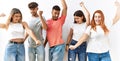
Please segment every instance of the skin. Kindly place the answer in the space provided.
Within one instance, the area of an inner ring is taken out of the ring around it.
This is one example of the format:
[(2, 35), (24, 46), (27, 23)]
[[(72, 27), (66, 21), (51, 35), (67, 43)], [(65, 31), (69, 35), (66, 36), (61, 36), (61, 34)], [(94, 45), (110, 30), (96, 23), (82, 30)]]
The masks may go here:
[[(29, 35), (35, 40), (36, 44), (36, 45), (40, 45), (41, 44), (39, 40), (37, 40), (36, 36), (34, 34), (28, 26), (26, 22), (21, 22), (22, 23), (24, 28)], [(19, 13), (14, 14), (13, 16), (9, 16), (12, 18), (12, 23), (20, 23), (21, 17), (21, 14)], [(0, 28), (3, 28), (7, 30), (9, 26), (9, 24), (0, 24)], [(24, 42), (24, 39), (19, 38), (15, 38), (14, 40), (13, 38), (14, 42)], [(8, 22), (9, 22), (9, 21), (8, 20)]]
[[(82, 2), (80, 2), (80, 6), (82, 7), (82, 10), (85, 16), (86, 20), (86, 23), (88, 27), (90, 23), (90, 13), (89, 12), (84, 5), (84, 3)], [(67, 52), (69, 49), (69, 44), (71, 41), (73, 34), (73, 29), (71, 27), (70, 30), (68, 37), (67, 37), (66, 50)], [(83, 15), (82, 17), (76, 16), (74, 16), (74, 20), (76, 21), (76, 24), (80, 24), (84, 22), (82, 21), (83, 19)]]

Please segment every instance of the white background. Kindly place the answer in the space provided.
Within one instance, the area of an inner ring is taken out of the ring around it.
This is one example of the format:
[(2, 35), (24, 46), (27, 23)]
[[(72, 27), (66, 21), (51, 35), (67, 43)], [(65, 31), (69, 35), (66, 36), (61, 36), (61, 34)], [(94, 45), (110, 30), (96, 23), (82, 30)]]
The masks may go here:
[[(23, 21), (25, 21), (29, 20), (28, 17), (30, 17), (30, 13), (28, 7), (28, 3), (32, 1), (34, 1), (38, 3), (39, 5), (39, 10), (43, 10), (44, 11), (43, 16), (47, 19), (49, 19), (51, 16), (51, 10), (53, 5), (58, 5), (62, 8), (60, 1), (61, 0), (0, 0), (0, 13), (5, 13), (6, 15), (6, 17), (2, 18), (1, 16), (0, 21), (0, 23), (5, 23), (6, 20), (12, 8), (19, 8), (23, 14)], [(99, 9), (102, 10), (105, 16), (105, 21), (106, 25), (110, 28), (111, 27), (111, 23), (113, 18), (115, 14), (116, 8), (114, 4), (115, 0), (82, 0), (84, 3), (86, 7), (89, 11), (91, 15), (91, 18), (94, 11)], [(68, 11), (67, 16), (63, 29), (63, 38), (66, 42), (69, 31), (69, 27), (71, 26), (71, 23), (73, 23), (73, 13), (77, 10), (81, 9), (80, 5), (78, 4), (82, 1), (80, 0), (66, 0), (66, 2), (68, 6)], [(120, 31), (113, 32), (115, 31), (114, 29), (112, 33), (111, 31), (110, 34), (110, 48), (111, 46), (110, 53), (113, 61), (120, 61), (120, 59), (117, 58), (120, 58), (120, 48), (117, 46), (120, 46), (119, 43), (120, 43), (119, 39), (120, 41), (119, 35), (120, 37)], [(6, 31), (2, 29), (0, 29), (0, 61), (3, 61), (4, 55), (4, 53), (5, 47), (8, 41), (7, 42), (7, 38)], [(27, 41), (25, 42), (26, 52), (26, 61), (28, 61), (27, 50)], [(46, 48), (46, 61), (48, 61), (48, 45)], [(120, 23), (117, 24), (117, 25), (113, 27), (113, 28), (117, 29), (115, 27), (119, 28), (120, 29), (120, 26), (118, 24), (120, 24)], [(65, 53), (65, 57), (64, 61), (67, 61), (67, 53)], [(118, 0), (119, 1), (120, 3), (120, 0)], [(118, 25), (119, 27), (117, 27)]]

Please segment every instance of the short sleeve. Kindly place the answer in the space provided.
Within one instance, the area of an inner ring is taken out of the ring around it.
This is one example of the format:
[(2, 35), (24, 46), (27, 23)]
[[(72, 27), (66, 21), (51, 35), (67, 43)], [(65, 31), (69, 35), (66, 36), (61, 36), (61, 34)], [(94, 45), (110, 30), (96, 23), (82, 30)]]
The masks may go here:
[(90, 35), (91, 27), (92, 26), (88, 26), (85, 32), (86, 34)]

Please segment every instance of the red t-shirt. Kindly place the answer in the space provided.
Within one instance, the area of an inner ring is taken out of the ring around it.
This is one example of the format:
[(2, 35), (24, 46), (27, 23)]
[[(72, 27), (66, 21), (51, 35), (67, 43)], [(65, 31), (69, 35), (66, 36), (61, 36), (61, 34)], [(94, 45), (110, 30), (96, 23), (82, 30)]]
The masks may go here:
[(47, 34), (47, 39), (50, 46), (50, 47), (58, 45), (65, 43), (64, 42), (62, 38), (62, 27), (65, 21), (66, 16), (62, 16), (55, 21), (51, 19), (49, 20), (47, 20), (47, 27), (48, 25)]

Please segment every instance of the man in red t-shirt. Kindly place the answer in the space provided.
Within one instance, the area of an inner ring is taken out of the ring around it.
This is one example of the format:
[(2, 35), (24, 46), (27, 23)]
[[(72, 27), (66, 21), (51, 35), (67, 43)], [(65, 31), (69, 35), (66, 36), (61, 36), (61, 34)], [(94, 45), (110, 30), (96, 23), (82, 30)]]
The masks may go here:
[(59, 18), (60, 11), (60, 7), (56, 5), (54, 7), (53, 5), (52, 12), (52, 18), (48, 20), (47, 21), (47, 35), (46, 39), (47, 39), (45, 42), (45, 46), (48, 40), (48, 42), (50, 47), (49, 52), (49, 61), (63, 61), (64, 53), (64, 51), (65, 47), (64, 42), (62, 38), (62, 28), (65, 21), (65, 20), (67, 13), (67, 6), (65, 0), (61, 0), (61, 1), (63, 8), (61, 16)]

